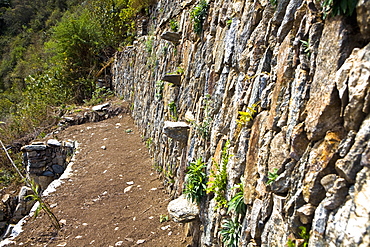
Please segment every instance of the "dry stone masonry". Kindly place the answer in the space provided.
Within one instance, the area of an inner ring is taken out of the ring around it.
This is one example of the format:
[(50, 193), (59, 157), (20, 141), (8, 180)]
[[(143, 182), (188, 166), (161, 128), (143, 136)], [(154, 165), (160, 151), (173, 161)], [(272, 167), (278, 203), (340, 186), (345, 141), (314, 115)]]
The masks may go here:
[[(189, 163), (201, 158), (207, 166), (208, 179), (225, 151), (228, 157), (225, 199), (229, 202), (237, 191), (233, 187), (242, 182), (244, 190), (243, 198), (247, 211), (239, 217), (224, 206), (218, 208), (215, 193), (208, 193), (199, 203), (199, 216), (187, 224), (194, 239), (194, 246), (226, 246), (220, 234), (226, 220), (235, 219), (239, 222), (238, 235), (238, 246), (285, 246), (289, 243), (302, 244), (307, 241), (309, 246), (370, 246), (370, 238), (370, 159), (370, 42), (370, 2), (360, 0), (353, 17), (340, 16), (323, 18), (320, 1), (281, 0), (275, 5), (266, 0), (211, 0), (201, 35), (194, 33), (190, 12), (199, 4), (197, 0), (180, 1), (160, 0), (154, 8), (148, 22), (148, 33), (117, 54), (112, 70), (114, 90), (132, 105), (132, 115), (141, 129), (154, 160), (155, 166), (161, 173), (167, 189), (175, 199), (181, 196)], [(179, 30), (172, 32), (170, 22), (178, 22)], [(227, 139), (230, 144), (223, 152)]]
[[(50, 139), (45, 142), (34, 142), (21, 148), (23, 155), (23, 164), (25, 167), (27, 178), (35, 182), (41, 190), (45, 190), (52, 181), (60, 177), (60, 176), (65, 170), (75, 150), (75, 143), (72, 141), (63, 141), (61, 142), (55, 139)], [(13, 196), (9, 194), (5, 194), (0, 205), (0, 232), (2, 232), (2, 237), (8, 237), (14, 225), (25, 216), (28, 215), (35, 202), (26, 196), (33, 194), (31, 188), (24, 186), (20, 190), (18, 196)]]
[(27, 175), (30, 179), (35, 181), (39, 185), (42, 190), (45, 190), (52, 181), (57, 178), (63, 173), (67, 166), (74, 151), (75, 147), (73, 141), (66, 141), (60, 142), (55, 139), (50, 139), (46, 142), (34, 142), (30, 145), (26, 145), (20, 149), (23, 153), (23, 163), (26, 167)]

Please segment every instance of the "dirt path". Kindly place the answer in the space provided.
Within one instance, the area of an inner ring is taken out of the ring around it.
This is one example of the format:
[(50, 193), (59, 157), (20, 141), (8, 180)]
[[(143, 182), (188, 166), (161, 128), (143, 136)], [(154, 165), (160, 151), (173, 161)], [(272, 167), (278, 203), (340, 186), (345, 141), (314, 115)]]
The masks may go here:
[(15, 239), (16, 243), (8, 246), (66, 246), (71, 247), (94, 246), (159, 246), (187, 246), (190, 241), (184, 237), (183, 226), (171, 221), (160, 223), (160, 215), (167, 215), (166, 209), (169, 199), (152, 167), (151, 159), (132, 120), (127, 114), (100, 122), (69, 127), (56, 137), (60, 140), (71, 139), (76, 141), (80, 144), (73, 167), (73, 174), (53, 193), (47, 197), (47, 202), (53, 207), (53, 211), (63, 224), (62, 229), (58, 232), (54, 230), (44, 214), (35, 219), (30, 219), (23, 227), (24, 231)]

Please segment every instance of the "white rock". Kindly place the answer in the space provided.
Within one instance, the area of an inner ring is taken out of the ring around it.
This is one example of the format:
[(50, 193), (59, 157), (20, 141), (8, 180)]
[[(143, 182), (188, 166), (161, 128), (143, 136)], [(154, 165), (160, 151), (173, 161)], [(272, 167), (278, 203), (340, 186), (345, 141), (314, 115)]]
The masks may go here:
[(115, 246), (122, 246), (123, 245), (123, 241), (119, 241), (115, 243)]
[(124, 193), (126, 193), (130, 191), (133, 187), (134, 186), (129, 186), (124, 189)]
[(141, 244), (145, 242), (147, 240), (142, 239), (140, 240), (139, 240), (135, 243), (137, 244)]
[(57, 147), (61, 146), (61, 142), (57, 141), (59, 140), (54, 139), (50, 139), (47, 141), (47, 145), (52, 146), (59, 146)]
[(177, 222), (187, 222), (195, 219), (199, 214), (199, 209), (198, 205), (186, 199), (185, 195), (181, 195), (180, 197), (174, 200), (169, 203), (167, 208), (170, 215), (176, 223)]
[(111, 104), (107, 103), (106, 103), (104, 104), (99, 105), (92, 107), (93, 112), (94, 111), (100, 111), (105, 110), (103, 109), (107, 107)]

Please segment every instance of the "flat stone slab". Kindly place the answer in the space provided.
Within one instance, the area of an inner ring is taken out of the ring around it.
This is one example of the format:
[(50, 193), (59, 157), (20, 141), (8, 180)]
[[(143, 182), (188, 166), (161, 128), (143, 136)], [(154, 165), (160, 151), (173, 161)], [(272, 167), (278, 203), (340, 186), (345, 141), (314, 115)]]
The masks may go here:
[(189, 131), (190, 127), (187, 123), (183, 122), (177, 122), (165, 121), (165, 122), (163, 130), (164, 134), (173, 139), (181, 141), (186, 141), (188, 138)]
[(181, 39), (181, 34), (177, 32), (173, 32), (168, 31), (161, 33), (161, 38), (169, 41), (175, 44), (178, 44), (180, 39)]
[(42, 151), (46, 150), (47, 146), (45, 145), (25, 145), (27, 146), (23, 146), (21, 149), (21, 151), (25, 152), (38, 151)]
[(161, 80), (164, 81), (170, 82), (171, 83), (177, 86), (180, 86), (181, 84), (181, 75), (177, 74), (165, 74), (167, 75), (163, 76)]
[(54, 139), (50, 139), (47, 141), (47, 145), (50, 146), (60, 147), (61, 146), (61, 142), (57, 141), (59, 140)]
[(110, 104), (111, 103), (106, 103), (104, 104), (99, 105), (92, 107), (93, 112), (94, 111), (103, 111), (104, 109), (105, 108), (109, 106)]

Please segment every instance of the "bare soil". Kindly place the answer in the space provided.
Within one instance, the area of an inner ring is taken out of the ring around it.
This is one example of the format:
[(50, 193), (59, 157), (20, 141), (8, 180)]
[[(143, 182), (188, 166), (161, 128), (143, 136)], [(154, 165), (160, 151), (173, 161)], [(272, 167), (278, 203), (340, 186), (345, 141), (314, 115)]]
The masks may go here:
[(183, 225), (170, 221), (160, 223), (160, 215), (167, 215), (167, 205), (170, 200), (153, 168), (151, 159), (136, 127), (128, 114), (121, 115), (101, 122), (84, 124), (70, 127), (55, 136), (59, 140), (71, 139), (76, 141), (80, 144), (72, 167), (73, 173), (55, 192), (47, 196), (46, 200), (52, 207), (53, 211), (62, 224), (62, 229), (57, 231), (53, 228), (46, 215), (41, 214), (36, 218), (29, 218), (23, 228), (23, 232), (15, 239), (16, 243), (8, 246), (66, 246), (70, 247), (93, 246), (152, 246), (186, 246), (190, 245), (190, 239), (184, 236)]

